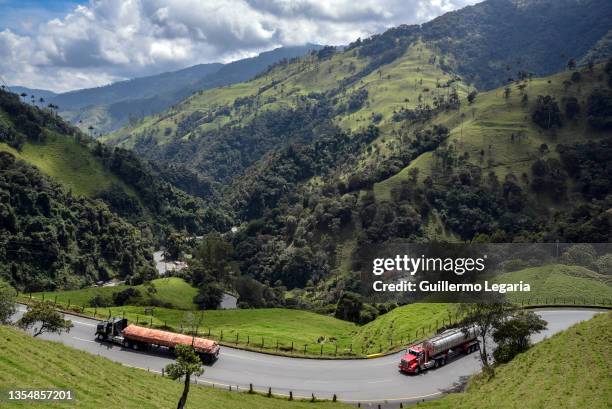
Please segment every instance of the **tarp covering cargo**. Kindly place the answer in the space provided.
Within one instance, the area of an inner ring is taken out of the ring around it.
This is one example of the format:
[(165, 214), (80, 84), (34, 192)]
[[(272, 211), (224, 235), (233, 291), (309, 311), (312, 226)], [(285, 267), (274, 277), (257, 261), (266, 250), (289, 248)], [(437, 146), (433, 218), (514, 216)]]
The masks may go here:
[(216, 354), (219, 348), (218, 343), (214, 341), (197, 337), (193, 337), (188, 335), (175, 333), (132, 325), (128, 325), (123, 331), (123, 336), (125, 339), (163, 346), (169, 347), (173, 347), (179, 344), (188, 345), (193, 345), (196, 351), (203, 353)]

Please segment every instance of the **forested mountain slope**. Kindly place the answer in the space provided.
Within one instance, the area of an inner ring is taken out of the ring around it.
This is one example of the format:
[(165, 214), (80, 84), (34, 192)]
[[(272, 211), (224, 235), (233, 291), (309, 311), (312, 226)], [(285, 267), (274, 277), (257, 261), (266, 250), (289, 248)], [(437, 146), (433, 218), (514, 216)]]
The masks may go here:
[(175, 186), (197, 189), (201, 197), (209, 201), (216, 201), (215, 187), (210, 181), (176, 167), (157, 166), (140, 159), (128, 150), (110, 148), (94, 141), (75, 127), (63, 121), (54, 111), (22, 103), (17, 95), (0, 90), (0, 149), (28, 162), (63, 185), (74, 194), (104, 200), (113, 211), (134, 223), (145, 222), (156, 233), (177, 229), (199, 234), (214, 228), (227, 229), (227, 220), (207, 205), (204, 200), (191, 196)]
[(32, 291), (59, 288), (76, 288), (114, 277), (130, 278), (137, 282), (156, 276), (151, 257), (153, 242), (145, 234), (110, 211), (104, 203), (84, 197), (74, 196), (31, 165), (17, 159), (9, 152), (0, 152), (0, 261), (0, 274), (19, 289)]
[[(609, 3), (568, 1), (572, 15), (547, 0), (518, 2), (491, 0), (420, 26), (400, 26), (368, 39), (356, 41), (340, 51), (329, 46), (299, 59), (274, 65), (251, 81), (200, 92), (165, 112), (108, 136), (107, 142), (134, 150), (138, 155), (161, 162), (182, 164), (223, 185), (222, 198), (242, 228), (229, 238), (242, 273), (276, 287), (284, 286), (298, 295), (290, 301), (300, 305), (324, 305), (346, 290), (357, 291), (356, 256), (371, 245), (404, 238), (412, 242), (436, 240), (509, 242), (516, 241), (606, 242), (610, 240), (610, 168), (612, 143), (609, 138), (612, 101), (610, 86), (612, 63), (592, 63), (576, 68), (575, 62), (606, 34)], [(561, 24), (585, 28), (585, 37), (570, 47), (572, 53), (553, 57), (549, 52), (568, 46), (567, 33)], [(530, 58), (529, 63), (511, 64), (517, 45), (521, 41)], [(512, 36), (506, 35), (505, 17), (515, 22)], [(549, 77), (537, 78), (534, 72), (562, 71)], [(506, 84), (488, 91), (477, 88)], [(543, 32), (525, 39), (522, 33)], [(490, 54), (508, 47), (509, 53)], [(587, 5), (600, 7), (596, 14)], [(537, 12), (537, 18), (524, 15)]]

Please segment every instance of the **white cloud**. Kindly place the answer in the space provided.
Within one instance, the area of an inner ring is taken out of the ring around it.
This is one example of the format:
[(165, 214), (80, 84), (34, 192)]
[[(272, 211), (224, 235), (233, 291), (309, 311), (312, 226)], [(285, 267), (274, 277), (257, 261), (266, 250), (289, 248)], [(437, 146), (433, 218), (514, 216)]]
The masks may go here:
[(102, 85), (112, 81), (180, 68), (199, 63), (230, 60), (282, 45), (292, 45), (305, 43), (344, 44), (399, 24), (421, 23), (443, 13), (479, 1), (475, 0), (262, 0), (91, 0), (85, 5), (79, 5), (62, 18), (54, 18), (38, 25), (27, 33), (18, 34), (7, 28), (0, 32), (0, 72), (8, 83), (60, 91)]

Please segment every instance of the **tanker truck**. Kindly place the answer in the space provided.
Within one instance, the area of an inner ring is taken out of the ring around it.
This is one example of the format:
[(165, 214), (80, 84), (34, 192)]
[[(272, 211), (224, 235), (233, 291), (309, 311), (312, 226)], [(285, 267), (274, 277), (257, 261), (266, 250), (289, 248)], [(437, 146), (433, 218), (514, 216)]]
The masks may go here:
[(447, 330), (437, 335), (418, 344), (413, 345), (408, 348), (407, 352), (401, 359), (399, 366), (399, 370), (404, 373), (416, 375), (425, 370), (445, 365), (449, 360), (459, 355), (471, 353), (479, 349), (479, 343), (477, 339), (479, 332), (479, 328), (475, 326), (464, 328), (456, 328)]
[(193, 346), (196, 351), (203, 362), (208, 364), (212, 363), (218, 358), (220, 349), (219, 344), (215, 341), (193, 336), (137, 326), (132, 324), (128, 324), (127, 319), (121, 318), (114, 318), (107, 321), (103, 321), (97, 324), (96, 333), (97, 340), (111, 342), (135, 350), (145, 350), (151, 347), (164, 347), (173, 352), (175, 346), (180, 344)]

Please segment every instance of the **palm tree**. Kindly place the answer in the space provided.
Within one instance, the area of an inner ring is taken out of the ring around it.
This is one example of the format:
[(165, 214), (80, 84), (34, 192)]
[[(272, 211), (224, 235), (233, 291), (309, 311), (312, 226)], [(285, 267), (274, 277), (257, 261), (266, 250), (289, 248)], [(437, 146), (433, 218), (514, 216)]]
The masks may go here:
[(24, 104), (25, 102), (25, 98), (26, 98), (28, 94), (24, 92), (23, 92), (19, 95), (22, 97)]

